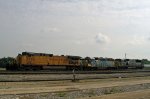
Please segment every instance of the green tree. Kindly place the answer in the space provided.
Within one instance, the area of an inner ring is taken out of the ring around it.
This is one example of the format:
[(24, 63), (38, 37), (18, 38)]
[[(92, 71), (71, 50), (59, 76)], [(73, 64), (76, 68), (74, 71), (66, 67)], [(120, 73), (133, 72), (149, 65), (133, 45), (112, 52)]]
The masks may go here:
[(8, 58), (5, 57), (3, 58), (1, 58), (0, 61), (0, 66), (1, 68), (5, 68), (6, 66), (11, 65), (15, 63), (15, 58), (11, 57), (6, 57)]

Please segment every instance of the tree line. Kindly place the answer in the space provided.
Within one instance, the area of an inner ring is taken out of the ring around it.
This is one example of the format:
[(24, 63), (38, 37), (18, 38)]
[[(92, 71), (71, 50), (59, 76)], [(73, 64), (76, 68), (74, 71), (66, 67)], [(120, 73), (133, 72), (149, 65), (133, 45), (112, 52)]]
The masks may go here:
[(15, 59), (16, 58), (10, 57), (2, 57), (4, 58), (0, 58), (0, 68), (4, 68), (9, 65), (13, 63)]

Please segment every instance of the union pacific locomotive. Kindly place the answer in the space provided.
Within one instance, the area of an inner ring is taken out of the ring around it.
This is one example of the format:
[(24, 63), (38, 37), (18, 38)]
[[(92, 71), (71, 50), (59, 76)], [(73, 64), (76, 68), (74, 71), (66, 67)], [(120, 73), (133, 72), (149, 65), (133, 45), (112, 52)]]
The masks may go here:
[(22, 54), (18, 54), (17, 58), (10, 64), (5, 68), (8, 70), (41, 70), (45, 69), (58, 70), (71, 70), (75, 69), (80, 70), (91, 70), (108, 69), (129, 69), (127, 68), (142, 69), (144, 66), (142, 60), (136, 59), (117, 59), (107, 58), (97, 57), (91, 58), (89, 57), (83, 58), (79, 56), (75, 56), (63, 55), (60, 56), (51, 54), (40, 53), (26, 52), (22, 52)]

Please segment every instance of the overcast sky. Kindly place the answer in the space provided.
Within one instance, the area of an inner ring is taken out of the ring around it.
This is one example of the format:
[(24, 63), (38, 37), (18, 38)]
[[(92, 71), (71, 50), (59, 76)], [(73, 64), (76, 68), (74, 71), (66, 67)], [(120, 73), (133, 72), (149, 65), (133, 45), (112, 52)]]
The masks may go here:
[(150, 0), (0, 0), (0, 57), (4, 57), (11, 56), (15, 57), (19, 53), (24, 51), (35, 52), (50, 53), (60, 55), (62, 54), (83, 56), (91, 56), (119, 58), (124, 58), (124, 54), (127, 53), (127, 58), (145, 58), (150, 59)]

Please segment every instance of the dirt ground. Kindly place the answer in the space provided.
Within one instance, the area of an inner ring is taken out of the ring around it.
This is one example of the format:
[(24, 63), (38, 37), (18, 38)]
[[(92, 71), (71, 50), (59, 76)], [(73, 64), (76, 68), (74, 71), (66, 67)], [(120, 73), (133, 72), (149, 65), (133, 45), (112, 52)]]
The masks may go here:
[(97, 96), (97, 97), (83, 98), (81, 99), (150, 99), (150, 89), (146, 89), (148, 90), (142, 90), (130, 92), (119, 93), (107, 95)]
[(106, 87), (120, 86), (131, 85), (139, 84), (150, 83), (150, 77), (138, 77), (134, 78), (121, 78), (103, 79), (87, 80), (83, 80), (76, 82), (71, 82), (70, 80), (62, 81), (48, 81), (30, 82), (0, 82), (0, 95), (9, 94), (26, 94), (37, 93), (56, 92), (71, 91), (87, 89), (99, 88)]

